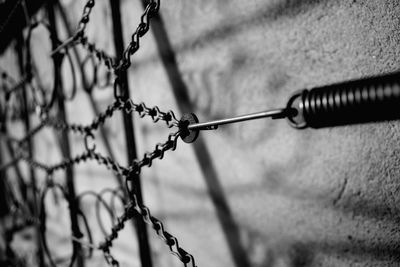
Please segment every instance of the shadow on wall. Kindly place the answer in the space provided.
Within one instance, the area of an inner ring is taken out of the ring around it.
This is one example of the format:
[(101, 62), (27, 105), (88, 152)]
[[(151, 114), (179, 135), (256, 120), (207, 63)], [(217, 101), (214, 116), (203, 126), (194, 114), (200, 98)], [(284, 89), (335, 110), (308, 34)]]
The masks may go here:
[[(240, 34), (241, 32), (248, 31), (250, 27), (254, 27), (266, 25), (280, 18), (294, 18), (299, 14), (307, 11), (321, 4), (332, 2), (327, 0), (275, 0), (273, 4), (269, 3), (260, 8), (255, 12), (246, 16), (244, 19), (236, 20), (234, 18), (230, 18), (226, 23), (218, 25), (212, 29), (200, 33), (196, 38), (192, 38), (189, 40), (184, 40), (179, 44), (174, 46), (174, 53), (181, 54), (193, 51), (194, 48), (201, 48), (210, 45), (214, 42), (224, 41), (231, 36)], [(133, 68), (143, 67), (156, 61), (157, 55), (146, 58), (142, 60), (136, 59), (137, 64), (133, 64)], [(185, 17), (189, 12), (183, 7), (181, 17)]]
[[(252, 257), (255, 261), (253, 267), (269, 267), (282, 266), (299, 267), (326, 266), (319, 255), (326, 255), (337, 258), (351, 258), (356, 257), (366, 262), (370, 260), (377, 261), (390, 261), (394, 264), (400, 262), (399, 249), (387, 244), (380, 243), (372, 244), (366, 244), (365, 241), (355, 239), (348, 235), (348, 240), (332, 242), (318, 242), (305, 240), (299, 241), (281, 241), (272, 243), (268, 237), (263, 236), (262, 232), (252, 231), (248, 233), (249, 237), (248, 253), (253, 253)], [(265, 244), (270, 244), (266, 248)]]
[[(179, 53), (190, 51), (196, 48), (209, 45), (211, 42), (222, 41), (226, 39), (230, 36), (240, 34), (241, 32), (249, 30), (249, 27), (254, 27), (262, 25), (266, 25), (280, 18), (285, 17), (289, 18), (294, 17), (301, 13), (312, 9), (316, 6), (329, 1), (327, 0), (276, 0), (271, 3), (267, 3), (252, 14), (247, 15), (244, 19), (236, 20), (231, 18), (228, 23), (217, 25), (219, 26), (204, 32), (195, 38), (190, 40), (185, 41), (180, 45), (176, 47), (176, 52)], [(187, 9), (183, 8), (182, 18), (187, 15)], [(226, 8), (224, 5), (222, 9)], [(190, 6), (190, 3), (186, 4)]]
[[(234, 219), (228, 202), (227, 201), (218, 177), (207, 147), (202, 139), (198, 138), (194, 145), (194, 151), (204, 177), (208, 189), (209, 195), (215, 207), (217, 216), (221, 225), (229, 249), (234, 263), (236, 267), (245, 266), (250, 266), (247, 255), (241, 244), (238, 227)], [(159, 53), (170, 83), (181, 113), (186, 113), (191, 111), (191, 105), (187, 87), (181, 76), (178, 66), (175, 54), (173, 50), (161, 17), (157, 15), (153, 20), (153, 29)]]
[[(369, 221), (383, 229), (388, 224), (395, 231), (400, 222), (400, 208), (394, 205), (381, 200), (373, 202), (368, 197), (368, 192), (362, 193), (359, 189), (346, 185), (348, 177), (344, 176), (340, 186), (334, 192), (328, 188), (310, 187), (302, 187), (287, 181), (282, 173), (284, 168), (286, 174), (292, 175), (309, 165), (310, 156), (305, 152), (312, 142), (309, 135), (305, 134), (305, 138), (301, 138), (294, 150), (303, 152), (293, 155), (293, 164), (271, 166), (265, 173), (263, 182), (227, 188), (223, 189), (232, 199), (245, 195), (260, 194), (277, 195), (294, 201), (311, 203), (321, 210), (331, 210), (337, 212), (338, 216), (342, 215), (355, 218), (359, 221)], [(343, 232), (337, 239), (330, 238), (324, 241), (312, 240), (291, 241), (281, 240), (273, 240), (262, 232), (258, 232), (243, 224), (237, 225), (241, 232), (245, 232), (248, 240), (245, 244), (245, 249), (251, 261), (257, 258), (257, 262), (253, 266), (269, 267), (280, 266), (282, 260), (286, 266), (300, 267), (305, 266), (318, 266), (321, 260), (318, 256), (322, 254), (339, 259), (360, 259), (364, 262), (373, 261), (389, 261), (395, 265), (400, 263), (400, 244), (394, 236), (389, 239), (380, 239), (366, 229), (364, 237), (356, 237), (350, 234), (346, 236)], [(173, 184), (164, 185), (169, 189), (193, 197), (203, 199), (208, 196), (206, 192)], [(194, 220), (199, 217), (206, 218), (213, 215), (200, 209), (185, 213), (167, 214), (178, 220)], [(379, 175), (379, 169), (372, 160), (368, 165), (368, 174), (375, 177)], [(396, 158), (392, 158), (386, 163), (390, 166), (397, 169)], [(389, 189), (394, 192), (400, 191), (399, 186)], [(382, 147), (384, 152), (390, 147)], [(221, 211), (222, 217), (227, 215)], [(332, 228), (326, 230), (331, 232)], [(377, 159), (381, 158), (378, 154)]]
[[(354, 256), (369, 258), (376, 260), (391, 260), (400, 263), (400, 258), (397, 247), (387, 243), (371, 243), (348, 236), (348, 240), (319, 242), (303, 240), (299, 242), (287, 242), (283, 241), (279, 244), (275, 244), (260, 252), (260, 261), (253, 266), (276, 266), (282, 261), (289, 266), (298, 267), (313, 266), (316, 262), (316, 254), (321, 253), (335, 256), (346, 257)], [(208, 187), (208, 192), (212, 200), (233, 255), (243, 255), (244, 248), (248, 255), (258, 250), (256, 243), (268, 244), (269, 240), (260, 233), (249, 234), (249, 247), (243, 248), (238, 237), (239, 227), (235, 221), (211, 159), (210, 154), (201, 138), (194, 145), (197, 158)], [(399, 216), (388, 216), (387, 206), (372, 204), (368, 201), (360, 198), (346, 200), (346, 205), (340, 203), (346, 184), (339, 191), (338, 197), (332, 200), (332, 196), (326, 196), (313, 192), (311, 188), (303, 189), (285, 183), (284, 179), (274, 177), (273, 180), (278, 182), (273, 190), (267, 186), (251, 185), (230, 191), (230, 193), (250, 192), (257, 190), (274, 194), (280, 194), (292, 199), (311, 200), (325, 209), (333, 209), (342, 212), (377, 219), (392, 220), (396, 223), (400, 222)], [(249, 15), (246, 19), (223, 25), (203, 33), (196, 38), (185, 42), (176, 48), (178, 53), (190, 51), (195, 47), (206, 45), (216, 41), (225, 40), (228, 36), (237, 34), (248, 29), (248, 25), (254, 26), (260, 24), (264, 24), (283, 16), (289, 17), (295, 16), (301, 12), (311, 9), (317, 5), (329, 1), (325, 0), (311, 0), (305, 1), (287, 0), (285, 1), (275, 1), (273, 5), (269, 4), (254, 14)], [(188, 95), (188, 89), (181, 76), (176, 59), (175, 51), (173, 50), (161, 20), (153, 24), (153, 28), (158, 43), (163, 43), (159, 47), (160, 53), (176, 98), (182, 112), (188, 112), (194, 109)], [(236, 266), (241, 266), (241, 263), (250, 261), (242, 257), (236, 257)], [(270, 169), (266, 175), (266, 177), (277, 174)], [(187, 189), (179, 188), (179, 193), (188, 193)], [(194, 212), (198, 215), (201, 211), (192, 211), (186, 215), (190, 217)], [(185, 214), (176, 214), (174, 218), (184, 217)], [(300, 162), (304, 156), (295, 155)], [(204, 192), (196, 192), (204, 197)], [(195, 193), (191, 191), (191, 196)]]
[[(272, 240), (262, 232), (258, 232), (243, 225), (239, 225), (240, 231), (244, 231), (248, 240), (245, 247), (251, 261), (257, 260), (252, 266), (269, 267), (280, 266), (279, 262), (283, 261), (286, 266), (298, 267), (315, 266), (319, 260), (316, 256), (318, 254), (323, 254), (340, 258), (350, 258), (352, 257), (361, 258), (366, 261), (370, 260), (379, 261), (390, 261), (394, 263), (400, 263), (400, 247), (398, 243), (390, 243), (385, 240), (373, 243), (368, 240), (357, 239), (350, 235), (347, 236), (347, 240), (328, 240), (324, 242), (312, 240), (292, 241)], [(296, 201), (311, 201), (322, 208), (339, 211), (341, 213), (374, 220), (391, 221), (395, 224), (400, 224), (400, 216), (393, 216), (393, 214), (400, 214), (400, 209), (389, 212), (388, 207), (383, 204), (379, 205), (373, 204), (366, 200), (349, 198), (345, 205), (338, 202), (335, 206), (330, 195), (323, 194), (312, 188), (304, 189), (283, 182), (276, 186), (271, 188), (266, 184), (262, 185), (258, 184), (245, 186), (228, 190), (230, 196), (233, 197), (262, 191), (264, 193), (281, 195)], [(180, 211), (174, 214), (168, 213), (168, 215), (176, 220), (183, 220), (187, 222), (200, 217), (203, 219), (213, 215), (206, 211), (201, 209), (198, 209), (187, 212)], [(182, 194), (187, 194), (191, 197), (196, 196), (202, 200), (206, 196), (206, 192), (191, 188), (187, 188), (171, 184), (167, 187)], [(223, 211), (221, 215), (226, 216)]]

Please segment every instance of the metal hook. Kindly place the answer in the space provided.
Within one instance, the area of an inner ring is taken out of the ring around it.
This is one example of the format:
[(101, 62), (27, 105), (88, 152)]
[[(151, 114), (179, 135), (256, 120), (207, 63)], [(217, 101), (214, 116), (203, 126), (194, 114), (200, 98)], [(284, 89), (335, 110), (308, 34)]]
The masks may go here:
[(200, 130), (216, 130), (219, 125), (229, 124), (239, 122), (269, 117), (273, 119), (279, 119), (289, 117), (287, 116), (295, 111), (290, 108), (283, 108), (281, 109), (277, 109), (259, 112), (235, 117), (217, 120), (206, 122), (199, 123), (199, 122), (195, 114), (191, 113), (187, 113), (183, 115), (180, 121), (178, 126), (181, 131), (181, 137), (184, 142), (189, 143), (194, 142), (197, 138)]
[[(89, 132), (85, 135), (84, 140), (85, 149), (90, 153), (93, 153), (94, 152), (96, 148), (96, 144), (94, 142), (95, 139), (93, 134), (90, 132)], [(89, 147), (89, 143), (88, 138), (90, 138), (94, 141), (92, 141), (92, 145), (93, 146)]]
[(75, 36), (71, 36), (60, 45), (52, 51), (51, 51), (50, 55), (51, 57), (58, 53), (59, 52), (63, 49), (68, 47), (74, 42), (76, 38)]
[[(66, 93), (62, 92), (62, 98), (67, 101), (69, 101), (73, 100), (76, 94), (77, 90), (77, 80), (75, 68), (72, 57), (69, 51), (69, 49), (65, 49), (65, 55), (71, 69), (72, 79), (72, 87), (71, 92), (69, 96), (66, 95)], [(61, 69), (61, 64), (60, 67)]]
[[(123, 84), (121, 83), (119, 78), (117, 77), (114, 82), (114, 94), (115, 100), (123, 100), (124, 98), (124, 96), (122, 91), (123, 87)], [(118, 94), (121, 93), (121, 95)], [(120, 91), (119, 93), (117, 92)], [(119, 91), (118, 89), (119, 87)]]
[(48, 114), (46, 108), (43, 107), (43, 106), (36, 104), (35, 109), (35, 111), (37, 115), (40, 119), (41, 121), (45, 121), (48, 117)]
[(260, 112), (248, 114), (230, 118), (217, 120), (208, 122), (198, 123), (189, 124), (187, 127), (188, 130), (213, 130), (217, 129), (219, 125), (229, 124), (239, 122), (257, 119), (263, 118), (270, 117), (274, 119), (286, 118), (287, 116), (291, 111), (290, 109), (284, 108), (282, 109), (277, 109)]

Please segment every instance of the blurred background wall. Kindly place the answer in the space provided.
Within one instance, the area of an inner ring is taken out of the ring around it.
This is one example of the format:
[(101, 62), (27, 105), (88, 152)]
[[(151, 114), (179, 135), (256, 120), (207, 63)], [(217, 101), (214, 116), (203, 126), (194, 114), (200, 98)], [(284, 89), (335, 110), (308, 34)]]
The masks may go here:
[[(322, 129), (294, 130), (285, 121), (265, 119), (221, 127), (214, 131), (203, 131), (194, 144), (185, 144), (180, 139), (176, 150), (142, 171), (144, 202), (177, 238), (184, 249), (193, 254), (198, 266), (260, 266), (266, 267), (289, 266), (399, 266), (400, 172), (399, 150), (400, 124), (396, 121)], [(173, 110), (179, 119), (184, 112), (194, 112), (202, 121), (282, 107), (294, 91), (398, 70), (400, 63), (400, 3), (396, 0), (307, 0), (197, 1), (170, 0), (161, 2), (161, 18), (151, 23), (151, 31), (142, 39), (140, 51), (135, 54), (129, 76), (131, 98), (136, 102), (144, 102), (150, 107), (156, 105), (162, 110)], [(70, 248), (68, 237), (69, 225), (66, 205), (49, 200), (48, 236), (55, 254), (68, 255)], [(110, 9), (107, 1), (97, 1), (87, 29), (89, 40), (114, 55)], [(87, 190), (101, 191), (104, 187), (117, 187), (110, 171), (92, 162), (75, 167), (77, 193)], [(139, 156), (150, 150), (159, 142), (165, 141), (170, 129), (134, 115), (134, 123)], [(136, 236), (130, 225), (120, 235), (111, 252), (122, 266), (140, 266)], [(53, 163), (60, 161), (60, 151), (53, 132), (47, 129), (34, 138), (38, 161)], [(86, 93), (78, 87), (77, 97), (66, 105), (69, 122), (90, 123), (94, 116)], [(127, 45), (143, 11), (141, 2), (124, 0), (121, 4), (124, 39)], [(120, 163), (126, 165), (126, 150), (121, 117), (116, 117), (104, 124), (112, 142), (112, 150)], [(149, 228), (150, 243), (154, 266), (183, 266)], [(74, 29), (81, 15), (84, 1), (62, 0)], [(96, 240), (100, 243), (102, 234), (93, 211), (94, 200), (89, 199), (81, 204), (87, 214)], [(105, 89), (94, 89), (94, 97), (101, 111), (114, 100), (111, 86)], [(1, 66), (17, 77), (16, 56), (11, 48), (1, 56)], [(84, 149), (81, 137), (72, 135), (72, 154), (81, 153)], [(86, 266), (106, 266), (102, 254), (98, 252)], [(20, 253), (28, 253), (36, 248), (25, 245)], [(97, 138), (97, 149), (105, 151), (101, 139)], [(63, 81), (69, 86), (70, 74), (66, 71)], [(16, 247), (30, 242), (16, 240)], [(55, 178), (63, 180), (62, 173)], [(60, 30), (63, 38), (68, 36)]]

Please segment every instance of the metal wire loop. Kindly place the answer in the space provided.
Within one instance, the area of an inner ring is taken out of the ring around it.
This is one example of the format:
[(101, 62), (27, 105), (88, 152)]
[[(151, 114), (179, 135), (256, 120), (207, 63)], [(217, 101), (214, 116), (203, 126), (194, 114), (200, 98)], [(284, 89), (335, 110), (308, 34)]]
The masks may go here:
[(123, 87), (122, 87), (123, 85), (121, 84), (120, 79), (121, 78), (117, 77), (114, 82), (114, 98), (118, 101), (122, 101), (124, 98), (124, 94), (122, 93)]
[[(92, 153), (95, 152), (96, 146), (95, 141), (94, 143), (95, 138), (93, 134), (94, 133), (89, 132), (85, 135), (84, 140), (84, 142), (85, 148), (88, 153)], [(89, 139), (93, 140), (90, 143)], [(88, 144), (91, 143), (91, 145)]]

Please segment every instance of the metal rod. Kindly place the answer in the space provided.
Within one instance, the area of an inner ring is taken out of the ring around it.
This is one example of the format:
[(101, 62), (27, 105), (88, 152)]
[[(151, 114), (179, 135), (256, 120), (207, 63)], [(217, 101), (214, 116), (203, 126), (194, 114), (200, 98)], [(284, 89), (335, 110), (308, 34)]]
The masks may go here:
[[(74, 178), (74, 170), (72, 166), (67, 166), (66, 171), (66, 186), (68, 190), (68, 200), (70, 209), (71, 229), (74, 237), (82, 237), (83, 235), (80, 229), (78, 221), (78, 213), (79, 207), (76, 198)], [(56, 69), (55, 77), (57, 86), (58, 118), (67, 123), (67, 117), (63, 95), (63, 84), (61, 74), (61, 63), (60, 58), (53, 57), (53, 61)], [(52, 43), (53, 48), (57, 45), (56, 41), (58, 38), (54, 7), (54, 3), (47, 3), (47, 9), (49, 21), (51, 29)], [(76, 267), (82, 267), (85, 265), (81, 244), (77, 242), (73, 241), (73, 251), (71, 259), (71, 266), (76, 261)], [(63, 131), (59, 137), (62, 153), (65, 158), (69, 158), (71, 157), (69, 136), (67, 132)]]
[(260, 112), (248, 114), (230, 118), (223, 119), (207, 122), (192, 124), (191, 123), (188, 127), (189, 130), (211, 130), (216, 129), (220, 125), (228, 124), (245, 121), (263, 118), (270, 117), (273, 119), (283, 118), (287, 116), (287, 115), (290, 110), (289, 110), (285, 108), (283, 109), (277, 109)]
[(83, 246), (94, 249), (99, 249), (99, 246), (96, 245), (88, 242), (82, 241), (81, 238), (76, 238), (78, 237), (71, 236), (70, 239), (81, 244)]
[[(110, 158), (115, 162), (115, 157), (109, 140), (105, 129), (103, 125), (100, 125), (99, 129), (100, 131), (100, 135), (102, 139), (107, 152)], [(69, 20), (63, 8), (59, 2), (56, 2), (56, 7), (58, 8), (61, 18), (62, 22), (63, 22), (67, 32), (72, 37), (73, 32), (71, 28)], [(115, 179), (124, 194), (124, 198), (121, 198), (123, 205), (126, 205), (129, 198), (128, 191), (124, 189), (124, 183), (119, 175), (114, 175)], [(90, 92), (86, 91), (93, 111), (95, 115), (98, 115), (100, 112), (95, 100), (94, 100), (91, 90)], [(72, 46), (71, 49), (77, 59), (77, 62), (82, 62), (76, 46)], [(85, 72), (82, 64), (78, 64), (78, 66), (82, 75), (82, 80), (85, 79)], [(133, 229), (136, 229), (136, 224), (132, 219), (131, 221)], [(81, 245), (84, 245), (81, 241)]]
[(17, 165), (19, 164), (13, 164), (16, 163), (20, 160), (20, 155), (19, 157), (18, 152), (14, 151), (14, 149), (11, 143), (12, 142), (7, 141), (6, 143), (6, 147), (11, 158), (12, 158), (11, 162), (7, 163), (6, 163), (0, 167), (0, 170), (6, 169), (9, 167), (13, 166), (17, 179), (17, 183), (19, 187), (23, 200), (27, 201), (27, 189), (28, 191), (26, 184), (25, 184), (21, 168)]
[[(8, 214), (9, 214), (10, 210), (7, 199), (6, 184), (5, 178), (7, 178), (6, 173), (6, 169), (0, 169), (0, 177), (3, 179), (0, 179), (0, 220)], [(2, 147), (2, 142), (0, 142), (0, 165), (4, 164), (3, 163), (3, 156), (4, 150)], [(3, 248), (0, 248), (0, 252), (4, 254)], [(5, 240), (6, 238), (2, 235), (1, 237)]]
[[(17, 52), (19, 69), (20, 74), (23, 78), (24, 82), (20, 82), (15, 88), (22, 88), (22, 100), (24, 123), (25, 129), (25, 134), (29, 133), (32, 127), (29, 114), (28, 97), (27, 92), (25, 89), (25, 83), (26, 75), (24, 75), (24, 71), (23, 48), (22, 46), (23, 42), (23, 36), (21, 31), (17, 38), (17, 44), (16, 48)], [(30, 181), (32, 186), (29, 191), (30, 195), (30, 199), (29, 200), (32, 204), (31, 209), (34, 217), (38, 217), (39, 213), (39, 202), (35, 190), (37, 187), (37, 181), (34, 168), (31, 165), (29, 168)], [(36, 242), (38, 247), (38, 251), (37, 256), (38, 266), (42, 267), (45, 266), (44, 253), (42, 244), (41, 239), (37, 237)], [(28, 152), (28, 157), (33, 159), (35, 148), (34, 143), (31, 137), (27, 138)], [(36, 225), (35, 230), (40, 238), (40, 236), (40, 226)], [(27, 14), (26, 5), (24, 9)], [(24, 0), (23, 2), (24, 6), (26, 4)]]
[[(135, 219), (137, 236), (138, 234), (139, 251), (142, 267), (153, 267), (151, 253), (147, 229), (145, 222), (136, 216)], [(122, 56), (124, 49), (123, 33), (120, 6), (120, 0), (110, 0), (110, 2), (112, 16), (115, 48), (117, 57)], [(123, 118), (125, 130), (125, 138), (128, 149), (128, 158), (129, 164), (135, 159), (137, 158), (136, 144), (135, 140), (133, 120), (132, 115), (123, 112)], [(138, 204), (143, 206), (143, 201), (140, 176), (136, 173), (131, 185), (135, 188)], [(119, 77), (125, 86), (122, 86), (122, 92), (124, 100), (129, 99), (129, 86), (127, 72), (123, 71)]]
[(23, 75), (19, 82), (10, 89), (6, 91), (7, 94), (11, 94), (11, 93), (15, 92), (20, 89), (23, 89), (26, 83), (27, 79), (27, 78), (24, 74), (24, 77)]
[(61, 50), (68, 47), (74, 40), (75, 36), (71, 36), (60, 45), (53, 50), (51, 51), (50, 56), (52, 56), (59, 52)]

